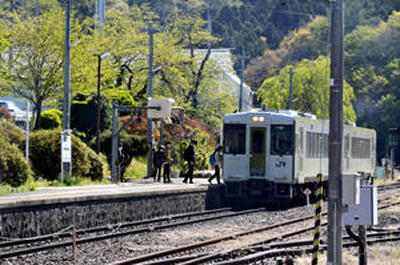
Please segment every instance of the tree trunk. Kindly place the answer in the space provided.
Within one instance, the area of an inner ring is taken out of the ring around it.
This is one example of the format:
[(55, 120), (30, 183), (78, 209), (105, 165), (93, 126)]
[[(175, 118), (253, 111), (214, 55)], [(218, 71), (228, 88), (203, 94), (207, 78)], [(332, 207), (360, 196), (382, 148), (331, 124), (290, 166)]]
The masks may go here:
[(193, 92), (192, 93), (192, 107), (195, 108), (198, 106), (198, 98), (197, 100), (198, 90), (201, 83), (203, 71), (204, 71), (205, 65), (209, 58), (211, 54), (211, 47), (210, 45), (205, 56), (202, 61), (196, 76), (196, 79)]
[(34, 128), (35, 130), (39, 130), (40, 128), (40, 117), (42, 105), (42, 103), (43, 102), (39, 101), (35, 104), (36, 110), (36, 119)]

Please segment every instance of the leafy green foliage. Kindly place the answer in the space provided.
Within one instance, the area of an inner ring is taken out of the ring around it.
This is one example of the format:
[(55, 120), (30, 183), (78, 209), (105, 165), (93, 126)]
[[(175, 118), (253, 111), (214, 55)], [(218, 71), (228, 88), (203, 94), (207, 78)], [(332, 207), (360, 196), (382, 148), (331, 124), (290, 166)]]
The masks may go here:
[(61, 128), (62, 124), (63, 114), (60, 110), (54, 109), (48, 109), (50, 110), (43, 111), (41, 114), (40, 123), (40, 127), (45, 130)]
[[(58, 130), (43, 130), (32, 133), (30, 143), (30, 157), (33, 169), (36, 175), (44, 178), (48, 180), (55, 180), (60, 173), (61, 157), (60, 159), (61, 151), (61, 132)], [(103, 170), (99, 169), (105, 165), (103, 165), (100, 158), (82, 142), (79, 138), (72, 136), (71, 142), (72, 146), (72, 160), (74, 161), (72, 169), (72, 177), (77, 178), (82, 178), (103, 179)]]
[(12, 122), (5, 121), (0, 119), (0, 136), (6, 137), (6, 138), (10, 143), (15, 144), (18, 146), (25, 144), (25, 135), (23, 131), (12, 123)]
[[(146, 155), (149, 150), (149, 147), (146, 136), (136, 136), (127, 134), (125, 131), (122, 131), (119, 136), (119, 146), (122, 146), (123, 160), (119, 161), (121, 166), (127, 167), (131, 162), (133, 157), (143, 156)], [(100, 142), (101, 144), (101, 152), (106, 155), (108, 161), (111, 163), (111, 131), (106, 131), (101, 134)], [(93, 139), (90, 144), (91, 146), (95, 147), (95, 139)]]
[[(198, 143), (195, 149), (196, 158), (195, 159), (195, 170), (202, 170), (209, 167), (209, 163), (208, 161), (209, 155), (213, 152), (214, 148), (210, 143), (214, 143), (213, 137), (206, 133), (198, 129), (194, 129), (192, 132), (191, 139), (196, 140)], [(178, 167), (182, 171), (187, 170), (187, 165), (183, 158), (184, 150), (190, 145), (190, 140), (184, 140), (172, 145), (171, 151), (171, 156), (174, 161), (173, 165)]]
[[(9, 28), (9, 40), (11, 49), (4, 55), (7, 62), (4, 66), (9, 79), (6, 84), (9, 94), (14, 96), (26, 98), (32, 102), (36, 109), (38, 117), (41, 111), (42, 104), (47, 100), (59, 97), (62, 91), (63, 69), (63, 63), (64, 51), (63, 47), (64, 39), (64, 21), (59, 17), (63, 17), (63, 11), (56, 7), (38, 17), (30, 17), (24, 18), (13, 13), (10, 18), (13, 22), (7, 24)], [(35, 127), (39, 129), (40, 118), (38, 118)]]
[(32, 172), (29, 165), (26, 161), (22, 152), (18, 149), (17, 145), (10, 143), (2, 134), (0, 137), (0, 183), (5, 183), (11, 185), (12, 187), (16, 187), (23, 184), (32, 176)]
[[(294, 109), (305, 112), (309, 112), (315, 114), (321, 118), (325, 118), (329, 117), (328, 107), (329, 105), (329, 93), (327, 83), (329, 65), (329, 61), (322, 56), (313, 61), (304, 59), (294, 67), (293, 87), (294, 103)], [(280, 71), (278, 75), (265, 80), (258, 91), (258, 95), (262, 101), (271, 109), (286, 109), (288, 104), (289, 92), (289, 65)], [(353, 89), (349, 84), (345, 83), (343, 95), (344, 113), (344, 118), (349, 121), (356, 121), (356, 116), (351, 103), (354, 98)], [(325, 115), (322, 111), (325, 110)], [(326, 96), (326, 102), (324, 99)]]
[[(96, 97), (91, 97), (87, 98), (81, 95), (78, 95), (73, 102), (71, 109), (71, 128), (80, 132), (84, 133), (85, 137), (84, 138), (87, 143), (96, 135), (96, 125), (97, 101)], [(109, 101), (102, 97), (102, 106), (100, 114), (100, 129), (103, 131), (111, 128), (111, 105)]]
[(323, 17), (316, 17), (305, 26), (291, 32), (283, 38), (278, 48), (274, 50), (267, 50), (262, 57), (254, 58), (247, 67), (245, 73), (245, 79), (252, 87), (257, 88), (260, 86), (264, 79), (273, 75), (281, 68), (288, 64), (294, 64), (304, 59), (314, 60), (321, 55), (327, 55), (329, 52), (328, 41), (328, 31), (329, 27), (327, 19)]
[(352, 32), (346, 36), (345, 41), (346, 52), (348, 55), (345, 62), (347, 67), (346, 75), (346, 79), (354, 88), (356, 98), (355, 107), (360, 125), (371, 127), (377, 130), (378, 137), (378, 142), (377, 147), (378, 157), (383, 157), (388, 151), (388, 128), (393, 127), (398, 127), (398, 114), (400, 110), (398, 106), (400, 95), (398, 88), (400, 84), (399, 73), (399, 64), (400, 52), (396, 47), (400, 40), (400, 12), (393, 12), (386, 22), (381, 21), (377, 26), (359, 26)]

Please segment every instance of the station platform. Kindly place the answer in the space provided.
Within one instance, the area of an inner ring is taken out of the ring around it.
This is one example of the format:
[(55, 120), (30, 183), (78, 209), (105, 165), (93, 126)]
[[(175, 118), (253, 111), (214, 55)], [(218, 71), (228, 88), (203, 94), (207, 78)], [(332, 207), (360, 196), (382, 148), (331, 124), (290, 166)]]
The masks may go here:
[(152, 180), (138, 180), (130, 182), (116, 184), (83, 186), (63, 187), (50, 187), (40, 188), (36, 191), (20, 193), (16, 193), (0, 196), (0, 209), (5, 209), (53, 204), (60, 203), (66, 203), (98, 200), (123, 198), (139, 196), (149, 196), (153, 195), (190, 192), (203, 191), (208, 190), (209, 184), (206, 178), (200, 178), (194, 179), (194, 184), (186, 184), (182, 182), (183, 178), (175, 178), (171, 183), (155, 182)]
[(127, 222), (175, 214), (220, 208), (226, 206), (224, 185), (209, 185), (207, 178), (193, 178), (194, 184), (186, 184), (182, 182), (183, 178), (173, 178), (171, 183), (155, 182), (151, 179), (116, 184), (66, 187), (54, 187), (42, 188), (37, 191), (0, 196), (0, 237), (20, 238), (38, 236), (45, 234), (54, 233), (72, 225), (82, 228)]

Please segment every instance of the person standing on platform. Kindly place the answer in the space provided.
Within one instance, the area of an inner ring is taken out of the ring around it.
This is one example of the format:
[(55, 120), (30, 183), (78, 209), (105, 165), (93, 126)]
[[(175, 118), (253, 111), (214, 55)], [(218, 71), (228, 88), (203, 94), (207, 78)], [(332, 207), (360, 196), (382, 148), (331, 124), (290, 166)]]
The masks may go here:
[(164, 160), (164, 146), (162, 145), (161, 144), (157, 152), (154, 153), (153, 161), (155, 170), (154, 171), (154, 172), (153, 178), (155, 182), (157, 180), (159, 183), (161, 179), (161, 173), (162, 167)]
[(166, 142), (164, 152), (164, 160), (163, 179), (164, 183), (171, 182), (170, 175), (170, 166), (173, 160), (171, 158), (169, 154), (169, 149), (171, 145), (171, 143), (170, 142)]
[(189, 146), (185, 149), (183, 157), (186, 162), (187, 162), (188, 166), (188, 171), (185, 175), (184, 173), (184, 177), (183, 183), (187, 183), (187, 181), (188, 179), (190, 183), (193, 183), (193, 176), (195, 157), (195, 148), (197, 144), (197, 141), (193, 140), (192, 140)]
[(212, 155), (213, 158), (209, 160), (213, 160), (214, 164), (213, 165), (215, 170), (214, 175), (211, 176), (208, 180), (209, 183), (212, 184), (212, 180), (215, 178), (217, 179), (217, 183), (220, 184), (220, 171), (222, 167), (223, 156), (222, 151), (223, 150), (222, 146), (218, 146), (215, 150)]

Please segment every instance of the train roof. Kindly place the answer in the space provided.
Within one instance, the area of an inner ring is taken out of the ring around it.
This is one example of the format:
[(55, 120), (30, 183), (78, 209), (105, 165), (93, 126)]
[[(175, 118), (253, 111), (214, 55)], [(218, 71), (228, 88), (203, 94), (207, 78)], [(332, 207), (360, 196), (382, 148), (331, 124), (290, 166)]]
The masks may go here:
[(314, 120), (318, 120), (314, 114), (304, 113), (296, 111), (290, 110), (259, 110), (255, 109), (250, 111), (237, 113), (227, 114), (224, 117), (225, 122), (231, 123), (232, 122), (245, 123), (254, 117), (263, 117), (267, 120), (274, 121), (293, 122), (296, 117), (308, 118)]
[[(279, 123), (290, 124), (294, 122), (294, 120), (304, 120), (308, 122), (317, 123), (329, 123), (329, 119), (317, 119), (316, 115), (292, 110), (263, 110), (255, 109), (250, 111), (237, 113), (227, 114), (224, 117), (224, 123), (232, 123), (245, 124), (254, 122), (253, 117), (264, 117), (264, 120), (261, 122), (268, 121), (271, 123)], [(346, 128), (352, 127), (357, 130), (370, 131), (374, 131), (376, 130), (361, 127), (357, 127), (355, 123), (346, 121), (345, 120), (344, 125)]]

